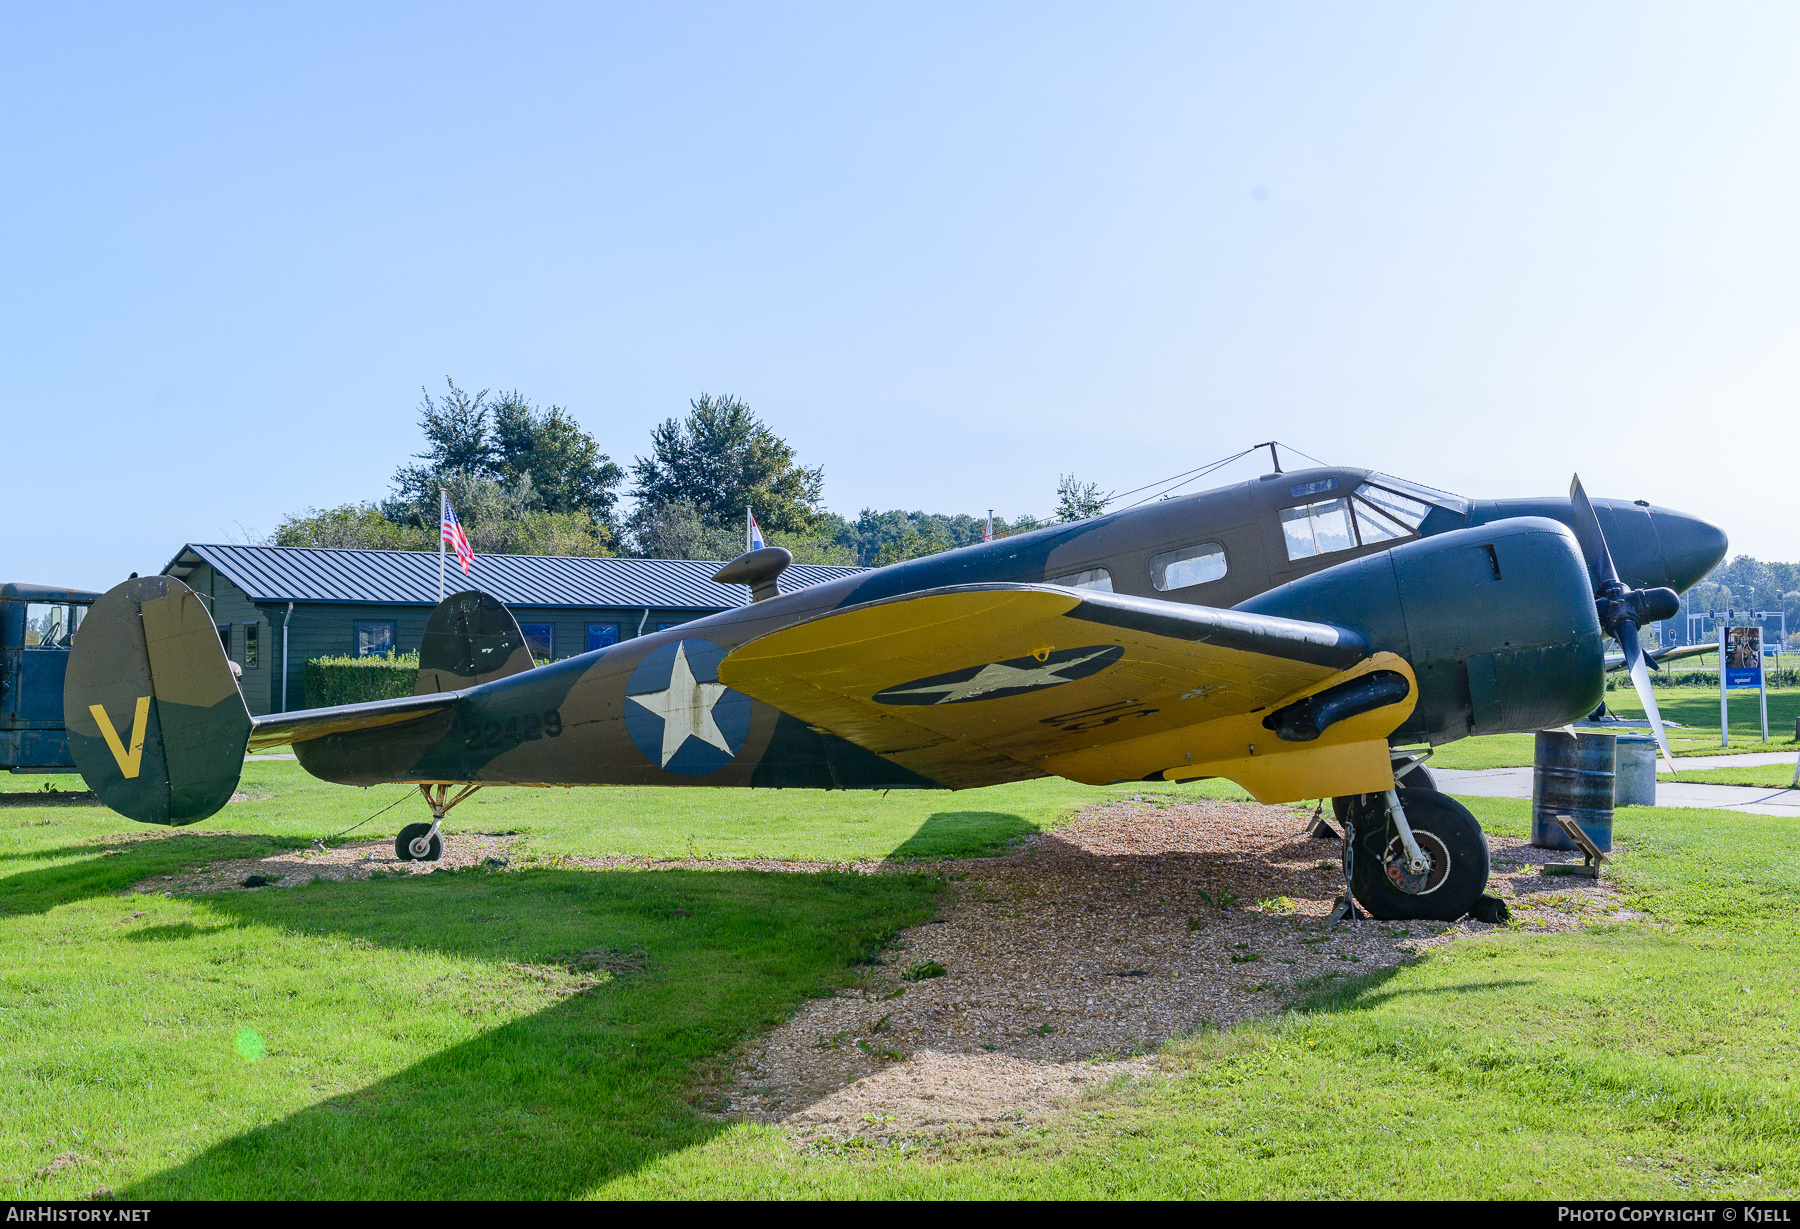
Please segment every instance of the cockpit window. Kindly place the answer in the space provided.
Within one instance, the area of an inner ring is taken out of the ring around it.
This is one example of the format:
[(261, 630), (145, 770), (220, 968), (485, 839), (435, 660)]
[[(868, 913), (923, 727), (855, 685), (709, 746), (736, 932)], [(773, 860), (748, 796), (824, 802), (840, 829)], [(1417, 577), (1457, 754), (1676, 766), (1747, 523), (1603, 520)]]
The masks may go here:
[(24, 648), (67, 649), (72, 647), (76, 630), (87, 609), (85, 605), (38, 603), (28, 603), (24, 632)]
[(1045, 583), (1072, 588), (1091, 589), (1106, 592), (1114, 592), (1110, 570), (1103, 568), (1094, 568), (1083, 571), (1047, 579)]
[(1460, 496), (1406, 480), (1379, 473), (1371, 474), (1373, 481), (1383, 487), (1409, 496), (1428, 505), (1440, 507), (1465, 517), (1470, 510), (1470, 501)]
[(1349, 502), (1345, 497), (1282, 509), (1280, 515), (1289, 560), (1295, 560), (1353, 548), (1356, 542), (1350, 519)]
[(1364, 544), (1409, 536), (1415, 533), (1431, 510), (1430, 505), (1365, 482), (1356, 491), (1356, 513)]

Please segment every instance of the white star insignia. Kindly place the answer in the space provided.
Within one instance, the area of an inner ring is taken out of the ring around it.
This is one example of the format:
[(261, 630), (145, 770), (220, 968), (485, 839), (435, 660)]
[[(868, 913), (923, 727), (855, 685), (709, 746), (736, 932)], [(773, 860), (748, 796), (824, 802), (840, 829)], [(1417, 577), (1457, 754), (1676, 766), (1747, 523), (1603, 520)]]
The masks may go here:
[(714, 720), (713, 709), (719, 699), (729, 688), (720, 682), (704, 683), (697, 680), (688, 664), (684, 644), (678, 646), (672, 665), (668, 686), (661, 691), (632, 695), (626, 698), (664, 720), (660, 766), (665, 768), (689, 736), (696, 737), (731, 756), (731, 748)]
[(1104, 647), (1086, 656), (1055, 664), (1023, 669), (1002, 663), (992, 663), (985, 666), (973, 677), (965, 681), (885, 693), (897, 697), (939, 697), (931, 703), (941, 704), (974, 698), (994, 691), (1045, 686), (1071, 681), (1057, 673), (1082, 664), (1107, 652)]

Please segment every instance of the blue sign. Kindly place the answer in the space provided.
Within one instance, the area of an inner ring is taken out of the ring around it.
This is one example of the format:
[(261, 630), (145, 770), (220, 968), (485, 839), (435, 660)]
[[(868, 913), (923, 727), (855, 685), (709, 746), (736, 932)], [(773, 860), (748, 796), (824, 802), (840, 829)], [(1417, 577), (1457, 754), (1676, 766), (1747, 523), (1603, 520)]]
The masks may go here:
[(1724, 670), (1724, 686), (1728, 689), (1760, 689), (1763, 685), (1763, 658), (1760, 627), (1730, 627), (1726, 631)]

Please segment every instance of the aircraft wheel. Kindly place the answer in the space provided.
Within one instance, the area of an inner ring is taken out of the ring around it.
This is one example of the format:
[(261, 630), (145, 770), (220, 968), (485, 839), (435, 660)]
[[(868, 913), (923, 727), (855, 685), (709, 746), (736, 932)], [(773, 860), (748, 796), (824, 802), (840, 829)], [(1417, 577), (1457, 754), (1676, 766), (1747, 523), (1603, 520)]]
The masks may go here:
[(1377, 797), (1372, 805), (1357, 808), (1352, 885), (1356, 899), (1377, 919), (1456, 921), (1469, 912), (1485, 891), (1490, 871), (1488, 843), (1473, 815), (1457, 801), (1434, 790), (1408, 788), (1397, 791), (1407, 819), (1427, 864), (1423, 874), (1410, 873), (1398, 832)]
[(395, 840), (395, 854), (401, 861), (435, 861), (441, 858), (443, 845), (441, 835), (432, 833), (432, 823), (414, 823), (403, 828)]

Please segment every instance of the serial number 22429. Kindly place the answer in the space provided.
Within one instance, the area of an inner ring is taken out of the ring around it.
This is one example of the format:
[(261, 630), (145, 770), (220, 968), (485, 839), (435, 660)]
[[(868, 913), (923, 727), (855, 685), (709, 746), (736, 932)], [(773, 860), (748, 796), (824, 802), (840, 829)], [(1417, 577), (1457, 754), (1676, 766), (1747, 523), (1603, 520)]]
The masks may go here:
[(509, 718), (503, 723), (497, 719), (479, 723), (471, 723), (464, 726), (465, 745), (468, 750), (499, 749), (526, 741), (536, 741), (546, 736), (554, 738), (563, 732), (562, 720), (558, 710), (552, 709), (542, 715), (532, 714)]

